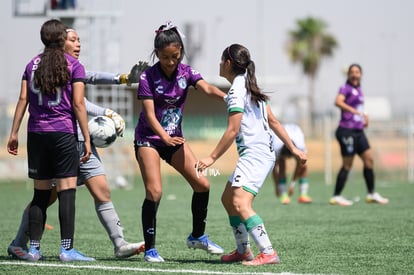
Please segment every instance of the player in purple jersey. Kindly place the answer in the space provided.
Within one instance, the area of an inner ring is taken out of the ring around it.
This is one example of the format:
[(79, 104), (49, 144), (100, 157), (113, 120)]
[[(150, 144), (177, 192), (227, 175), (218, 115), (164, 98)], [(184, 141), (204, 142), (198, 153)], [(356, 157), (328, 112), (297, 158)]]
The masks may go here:
[(136, 156), (143, 178), (146, 194), (142, 207), (142, 223), (146, 250), (144, 260), (151, 262), (163, 262), (164, 260), (158, 253), (155, 247), (156, 229), (156, 216), (162, 193), (162, 185), (160, 167), (160, 158), (162, 158), (184, 176), (193, 190), (191, 211), (193, 215), (192, 232), (187, 238), (187, 247), (203, 249), (212, 254), (222, 254), (224, 249), (210, 241), (205, 233), (206, 220), (210, 186), (209, 181), (202, 175), (198, 177), (194, 169), (196, 158), (184, 138), (181, 127), (184, 107), (187, 98), (188, 88), (192, 86), (205, 93), (218, 99), (223, 100), (225, 93), (205, 81), (200, 74), (188, 65), (180, 63), (184, 57), (184, 45), (178, 29), (170, 21), (156, 29), (154, 44), (153, 58), (157, 57), (159, 61), (142, 73), (139, 83), (138, 92), (138, 99), (142, 101), (143, 106), (135, 132), (135, 139), (134, 143)]
[[(144, 242), (133, 243), (129, 243), (124, 239), (123, 230), (121, 226), (120, 220), (110, 197), (110, 190), (99, 155), (92, 143), (92, 155), (88, 161), (80, 164), (78, 180), (78, 186), (85, 184), (95, 201), (95, 209), (100, 221), (106, 230), (114, 246), (114, 253), (116, 258), (125, 258), (142, 252), (144, 248)], [(85, 80), (87, 84), (122, 84), (119, 80), (122, 76), (131, 83), (137, 83), (141, 68), (137, 65), (134, 65), (129, 74), (118, 74), (102, 72), (87, 72)], [(28, 241), (27, 233), (28, 231), (28, 215), (30, 205), (24, 210), (19, 228), (16, 236), (9, 246), (7, 250), (10, 255), (19, 259), (26, 259), (28, 254), (26, 246)], [(93, 116), (104, 115), (110, 117), (115, 123), (118, 136), (122, 136), (125, 126), (124, 121), (120, 115), (110, 109), (101, 107), (90, 102), (85, 97), (85, 102), (88, 115)], [(72, 29), (66, 29), (67, 35), (64, 48), (65, 52), (78, 59), (80, 52), (80, 40), (76, 31)], [(78, 146), (82, 155), (83, 139), (81, 131), (78, 126)], [(52, 205), (57, 199), (56, 189), (54, 188), (50, 198), (48, 206)]]
[[(30, 246), (26, 261), (38, 261), (42, 256), (40, 248), (40, 243), (46, 218), (46, 211), (52, 188), (52, 183), (55, 179), (59, 203), (59, 215), (61, 239), (60, 260), (94, 261), (94, 258), (87, 257), (73, 248), (74, 231), (76, 184), (79, 161), (86, 162), (91, 154), (91, 149), (84, 98), (84, 88), (85, 70), (76, 58), (64, 53), (63, 48), (65, 41), (66, 26), (58, 20), (53, 19), (45, 22), (42, 26), (40, 33), (42, 42), (45, 46), (43, 53), (35, 57), (29, 62), (23, 75), (19, 100), (16, 107), (11, 133), (7, 146), (9, 153), (14, 155), (18, 154), (18, 133), (27, 105), (29, 112), (27, 147), (29, 177), (34, 180), (34, 195), (30, 205), (29, 218)], [(78, 121), (81, 131), (85, 138), (84, 147), (84, 155), (79, 159), (76, 137), (76, 121)]]
[(328, 202), (333, 205), (349, 206), (354, 203), (340, 195), (344, 187), (350, 170), (352, 166), (355, 154), (358, 154), (363, 163), (363, 174), (367, 188), (368, 193), (366, 197), (366, 202), (371, 203), (388, 204), (388, 199), (382, 197), (379, 193), (374, 192), (375, 186), (373, 166), (373, 153), (363, 129), (368, 126), (368, 116), (364, 111), (363, 106), (364, 102), (364, 98), (360, 84), (362, 75), (362, 68), (357, 64), (351, 64), (348, 70), (348, 77), (345, 85), (341, 87), (335, 101), (335, 105), (341, 110), (341, 116), (338, 127), (336, 131), (336, 137), (340, 145), (342, 160), (342, 166), (337, 176), (333, 197)]

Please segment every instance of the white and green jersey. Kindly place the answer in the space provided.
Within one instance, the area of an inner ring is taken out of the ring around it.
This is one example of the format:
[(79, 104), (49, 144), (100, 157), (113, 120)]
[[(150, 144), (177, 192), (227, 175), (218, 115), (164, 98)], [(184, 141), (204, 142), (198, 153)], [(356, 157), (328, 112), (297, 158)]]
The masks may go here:
[(237, 112), (242, 112), (243, 114), (240, 128), (236, 138), (237, 149), (239, 156), (243, 156), (246, 154), (258, 154), (264, 157), (268, 155), (270, 159), (273, 154), (273, 137), (268, 122), (266, 106), (266, 102), (259, 102), (258, 104), (251, 100), (251, 96), (247, 92), (245, 84), (245, 75), (239, 75), (234, 80), (228, 93), (227, 102), (227, 107), (228, 113)]

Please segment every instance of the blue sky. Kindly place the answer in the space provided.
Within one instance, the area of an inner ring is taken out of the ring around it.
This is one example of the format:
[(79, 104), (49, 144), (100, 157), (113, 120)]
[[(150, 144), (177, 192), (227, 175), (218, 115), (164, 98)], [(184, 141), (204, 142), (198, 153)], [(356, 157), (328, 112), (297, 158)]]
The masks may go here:
[[(114, 27), (120, 31), (115, 34), (99, 30), (92, 33), (99, 36), (97, 45), (92, 45), (90, 34), (83, 25), (77, 29), (84, 44), (81, 58), (88, 70), (109, 70), (128, 71), (132, 64), (138, 60), (148, 60), (153, 46), (154, 30), (169, 18), (184, 30), (183, 26), (189, 22), (196, 26), (195, 38), (201, 43), (201, 50), (197, 53), (193, 66), (200, 71), (207, 81), (215, 83), (224, 82), (218, 76), (218, 64), (222, 50), (232, 43), (239, 43), (248, 47), (256, 64), (258, 80), (263, 89), (272, 94), (272, 105), (279, 109), (293, 97), (306, 95), (308, 87), (307, 79), (302, 75), (300, 66), (292, 64), (289, 60), (285, 48), (288, 30), (294, 28), (296, 19), (312, 16), (323, 19), (329, 26), (327, 31), (337, 38), (339, 45), (332, 58), (323, 60), (316, 83), (318, 108), (322, 113), (334, 110), (333, 101), (339, 87), (345, 80), (342, 69), (353, 62), (361, 63), (364, 71), (363, 80), (363, 89), (367, 97), (385, 97), (391, 102), (393, 116), (404, 116), (411, 112), (414, 95), (412, 81), (414, 58), (412, 52), (414, 48), (414, 17), (411, 13), (414, 9), (414, 1), (402, 0), (292, 0), (288, 1), (272, 0), (224, 0), (195, 1), (189, 0), (163, 1), (138, 1), (132, 0), (110, 1), (77, 0), (83, 11), (105, 9), (118, 10), (122, 15)], [(29, 59), (43, 49), (39, 37), (40, 26), (48, 18), (44, 17), (13, 17), (12, 0), (3, 2), (0, 14), (4, 34), (0, 37), (0, 53), (2, 64), (0, 71), (0, 80), (5, 88), (0, 95), (0, 103), (15, 103), (19, 92), (21, 72)], [(105, 50), (112, 64), (109, 68), (102, 60), (91, 57), (98, 47)]]

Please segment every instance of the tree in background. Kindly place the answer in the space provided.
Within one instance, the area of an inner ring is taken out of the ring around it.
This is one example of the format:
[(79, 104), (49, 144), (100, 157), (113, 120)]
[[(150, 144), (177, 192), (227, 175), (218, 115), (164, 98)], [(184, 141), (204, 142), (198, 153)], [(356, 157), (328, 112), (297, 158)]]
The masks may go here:
[[(338, 45), (336, 39), (333, 35), (326, 33), (327, 24), (321, 19), (310, 17), (297, 20), (295, 29), (289, 31), (288, 52), (290, 58), (293, 63), (299, 63), (302, 65), (303, 73), (309, 78), (308, 105), (308, 118), (310, 120), (312, 126), (309, 130), (314, 129), (316, 116), (315, 99), (315, 82), (317, 73), (321, 63), (321, 59), (324, 57), (332, 56), (334, 50)], [(310, 127), (304, 127), (305, 129)]]

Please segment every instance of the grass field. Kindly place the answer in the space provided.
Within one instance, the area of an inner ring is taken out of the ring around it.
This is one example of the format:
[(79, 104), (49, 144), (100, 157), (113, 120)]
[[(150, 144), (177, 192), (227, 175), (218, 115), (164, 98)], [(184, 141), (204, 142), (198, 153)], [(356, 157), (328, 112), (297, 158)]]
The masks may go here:
[[(352, 176), (345, 189), (344, 196), (361, 200), (350, 207), (329, 206), (328, 201), (334, 187), (323, 184), (323, 174), (313, 174), (310, 178), (310, 194), (315, 202), (309, 205), (299, 205), (294, 197), (291, 205), (281, 205), (275, 197), (272, 183), (268, 179), (255, 202), (255, 209), (263, 218), (271, 240), (281, 259), (281, 264), (257, 267), (245, 267), (239, 264), (221, 264), (218, 256), (211, 256), (200, 250), (191, 250), (186, 247), (186, 238), (191, 230), (191, 216), (190, 212), (191, 190), (180, 176), (164, 176), (164, 195), (158, 213), (158, 222), (157, 249), (167, 262), (160, 264), (145, 263), (142, 254), (125, 260), (117, 260), (113, 258), (113, 247), (96, 215), (92, 199), (85, 187), (77, 190), (77, 201), (75, 247), (86, 255), (95, 257), (98, 261), (91, 263), (75, 263), (65, 264), (58, 261), (59, 241), (59, 228), (57, 216), (57, 204), (48, 209), (48, 223), (54, 226), (54, 230), (46, 230), (42, 242), (42, 250), (47, 259), (34, 264), (11, 259), (6, 252), (7, 247), (14, 236), (24, 207), (32, 197), (32, 186), (30, 182), (0, 182), (1, 233), (0, 238), (0, 274), (125, 274), (129, 273), (152, 274), (414, 274), (414, 260), (414, 185), (402, 182), (377, 182), (377, 190), (390, 199), (390, 204), (385, 206), (365, 204), (365, 188), (362, 179), (356, 175)], [(141, 218), (141, 206), (143, 198), (143, 190), (141, 179), (137, 179), (133, 189), (129, 190), (113, 190), (112, 198), (124, 226), (126, 239), (131, 242), (142, 240)], [(209, 177), (212, 184), (207, 229), (207, 234), (228, 252), (234, 249), (234, 241), (225, 212), (219, 200), (227, 177)]]

